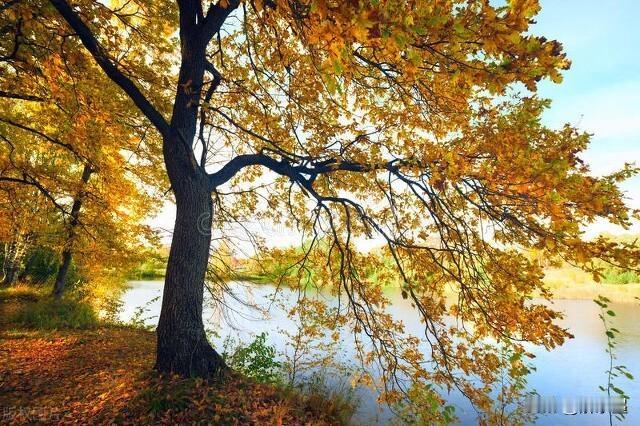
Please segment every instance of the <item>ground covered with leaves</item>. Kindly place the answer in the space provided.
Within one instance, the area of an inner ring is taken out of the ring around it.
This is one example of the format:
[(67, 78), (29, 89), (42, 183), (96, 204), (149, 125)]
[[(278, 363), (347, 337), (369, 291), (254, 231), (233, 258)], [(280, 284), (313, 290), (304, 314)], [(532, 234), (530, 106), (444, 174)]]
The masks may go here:
[(7, 322), (7, 314), (16, 309), (3, 303), (3, 320), (0, 326), (0, 424), (31, 424), (36, 423), (59, 424), (253, 424), (307, 424), (320, 425), (337, 423), (324, 405), (307, 397), (266, 384), (255, 383), (236, 374), (218, 382), (159, 376), (152, 371), (155, 345), (155, 333), (126, 327), (101, 327), (91, 330), (73, 330), (51, 331), (29, 330)]

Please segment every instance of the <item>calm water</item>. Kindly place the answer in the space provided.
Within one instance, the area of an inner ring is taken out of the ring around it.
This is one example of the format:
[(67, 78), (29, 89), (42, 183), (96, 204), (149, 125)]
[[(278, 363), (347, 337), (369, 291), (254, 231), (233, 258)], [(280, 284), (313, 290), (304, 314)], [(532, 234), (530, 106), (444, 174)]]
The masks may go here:
[[(553, 305), (558, 310), (565, 312), (566, 316), (562, 323), (576, 337), (550, 352), (536, 347), (534, 363), (536, 370), (528, 378), (529, 388), (544, 396), (570, 397), (602, 395), (597, 386), (606, 384), (606, 372), (609, 363), (603, 326), (598, 316), (599, 308), (590, 300), (556, 300)], [(282, 331), (295, 331), (296, 325), (287, 316), (283, 308), (271, 302), (275, 287), (246, 283), (231, 283), (230, 288), (243, 299), (261, 307), (262, 311), (251, 309), (232, 298), (227, 298), (226, 303), (232, 310), (223, 320), (215, 310), (205, 308), (204, 319), (215, 330), (222, 330), (223, 334), (214, 340), (220, 344), (228, 335), (237, 340), (248, 341), (263, 331), (269, 334), (268, 341), (280, 352), (287, 351), (287, 340)], [(630, 395), (629, 411), (623, 424), (628, 425), (640, 425), (640, 306), (636, 304), (610, 304), (616, 315), (612, 325), (622, 332), (616, 351), (617, 357), (616, 364), (626, 365), (637, 380), (618, 379), (616, 383)], [(124, 305), (120, 316), (125, 321), (131, 319), (140, 306), (146, 307), (143, 316), (148, 324), (156, 324), (160, 309), (163, 281), (132, 281), (123, 298)], [(571, 416), (557, 414), (539, 416), (535, 424), (542, 425), (604, 425), (609, 423), (608, 415), (592, 414)], [(377, 406), (374, 395), (366, 390), (358, 390), (361, 406), (358, 418), (359, 422), (385, 424), (390, 416), (388, 411)], [(408, 332), (420, 335), (422, 327), (408, 302), (398, 295), (393, 299), (392, 314), (403, 321)], [(456, 413), (462, 424), (476, 424), (476, 417), (469, 403), (459, 395), (451, 394), (447, 398), (456, 408)], [(346, 360), (352, 359), (352, 349), (348, 345), (349, 339), (344, 339), (345, 345), (339, 356)], [(286, 299), (287, 289), (280, 289), (280, 296)]]

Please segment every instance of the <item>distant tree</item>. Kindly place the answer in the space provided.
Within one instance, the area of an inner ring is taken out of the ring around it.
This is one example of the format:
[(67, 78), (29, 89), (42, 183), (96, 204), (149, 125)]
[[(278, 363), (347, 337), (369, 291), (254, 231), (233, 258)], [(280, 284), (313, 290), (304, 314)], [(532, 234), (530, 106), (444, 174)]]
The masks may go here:
[(2, 245), (2, 252), (0, 256), (2, 260), (2, 284), (9, 286), (14, 284), (24, 272), (27, 266), (29, 254), (35, 246), (46, 243), (47, 237), (53, 231), (50, 221), (55, 219), (47, 202), (41, 196), (38, 190), (30, 186), (0, 185), (0, 228), (0, 241)]
[[(541, 268), (527, 259), (518, 248), (537, 248), (550, 257), (561, 257), (599, 275), (594, 258), (629, 267), (638, 267), (638, 249), (604, 240), (583, 241), (581, 227), (599, 218), (628, 227), (632, 213), (624, 204), (618, 183), (636, 171), (628, 167), (609, 176), (594, 178), (578, 156), (590, 139), (569, 124), (557, 130), (542, 125), (540, 116), (550, 103), (535, 96), (537, 82), (546, 78), (558, 83), (569, 64), (559, 42), (530, 34), (530, 24), (540, 8), (536, 0), (513, 0), (500, 7), (486, 0), (452, 1), (381, 1), (271, 0), (202, 2), (198, 0), (114, 2), (49, 0), (60, 15), (41, 28), (51, 37), (79, 39), (112, 82), (121, 88), (161, 135), (165, 167), (176, 203), (176, 218), (157, 333), (157, 370), (209, 377), (225, 368), (222, 359), (207, 341), (202, 319), (203, 288), (212, 237), (226, 223), (258, 219), (284, 223), (296, 228), (311, 241), (298, 263), (302, 276), (309, 261), (323, 267), (315, 278), (345, 299), (334, 323), (351, 326), (363, 361), (378, 360), (388, 387), (384, 397), (391, 401), (405, 386), (399, 376), (459, 389), (483, 410), (490, 410), (489, 392), (503, 366), (489, 338), (515, 346), (515, 353), (523, 354), (522, 341), (553, 347), (569, 335), (552, 321), (560, 316), (548, 307), (528, 301), (534, 291), (545, 292)], [(431, 363), (426, 364), (417, 339), (403, 335), (403, 326), (384, 311), (388, 301), (377, 284), (365, 280), (359, 272), (376, 261), (355, 251), (355, 238), (375, 235), (385, 242), (403, 284), (403, 292), (423, 322)], [(457, 304), (445, 304), (443, 292), (446, 285), (458, 288)], [(511, 374), (521, 374), (520, 356), (511, 356)], [(6, 8), (19, 18), (24, 5), (18, 1)], [(173, 51), (177, 64), (163, 63), (160, 59)], [(448, 314), (459, 320), (455, 328), (444, 322)], [(173, 44), (169, 34), (180, 35)]]
[[(84, 48), (69, 35), (51, 38), (44, 28), (55, 11), (51, 6), (26, 2), (3, 6), (3, 28), (7, 29), (0, 39), (2, 49), (0, 94), (0, 189), (11, 202), (0, 209), (13, 221), (4, 230), (2, 237), (16, 265), (4, 279), (16, 279), (27, 252), (39, 246), (59, 252), (60, 263), (52, 292), (57, 298), (63, 294), (73, 261), (87, 279), (92, 279), (112, 268), (125, 269), (140, 260), (142, 245), (155, 239), (154, 232), (141, 221), (159, 206), (164, 178), (155, 165), (160, 160), (161, 148), (157, 136), (146, 134), (149, 126), (121, 92), (104, 90), (109, 81), (100, 72)], [(24, 245), (27, 236), (30, 244)]]

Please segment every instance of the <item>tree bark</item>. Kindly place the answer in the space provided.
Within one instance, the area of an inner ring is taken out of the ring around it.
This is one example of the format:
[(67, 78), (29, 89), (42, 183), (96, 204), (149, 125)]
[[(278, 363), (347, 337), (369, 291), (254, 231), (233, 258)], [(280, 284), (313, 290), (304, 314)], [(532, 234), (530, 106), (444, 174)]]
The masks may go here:
[(157, 355), (155, 368), (161, 372), (172, 372), (186, 376), (209, 377), (218, 376), (225, 368), (222, 358), (209, 344), (205, 331), (202, 317), (205, 274), (208, 262), (211, 237), (211, 221), (212, 207), (211, 196), (206, 186), (194, 182), (192, 189), (176, 196), (176, 219), (168, 262), (160, 317), (157, 329)]
[(72, 249), (73, 243), (76, 233), (76, 229), (79, 223), (79, 218), (84, 196), (84, 187), (87, 183), (93, 171), (89, 165), (85, 165), (83, 171), (81, 179), (81, 188), (74, 200), (70, 216), (71, 218), (65, 246), (62, 253), (61, 261), (61, 265), (58, 271), (52, 294), (55, 298), (59, 299), (63, 295), (66, 283), (68, 273), (72, 259)]
[(10, 286), (14, 284), (16, 282), (18, 275), (18, 268), (12, 266), (7, 268), (6, 269), (2, 284), (6, 286)]
[(62, 253), (62, 261), (58, 271), (54, 285), (53, 296), (58, 299), (62, 297), (65, 287), (66, 283), (66, 279), (71, 262), (72, 258), (72, 253), (70, 248), (65, 248)]
[(205, 332), (202, 317), (205, 273), (208, 265), (211, 236), (212, 210), (211, 189), (207, 173), (195, 158), (192, 147), (196, 134), (197, 117), (206, 63), (205, 55), (207, 39), (203, 38), (194, 20), (196, 16), (196, 2), (185, 2), (180, 10), (181, 63), (170, 128), (170, 134), (163, 138), (163, 153), (165, 164), (176, 202), (176, 217), (164, 286), (162, 305), (157, 331), (157, 349), (155, 369), (161, 372), (174, 372), (185, 376), (218, 377), (226, 368), (221, 356), (211, 347)]

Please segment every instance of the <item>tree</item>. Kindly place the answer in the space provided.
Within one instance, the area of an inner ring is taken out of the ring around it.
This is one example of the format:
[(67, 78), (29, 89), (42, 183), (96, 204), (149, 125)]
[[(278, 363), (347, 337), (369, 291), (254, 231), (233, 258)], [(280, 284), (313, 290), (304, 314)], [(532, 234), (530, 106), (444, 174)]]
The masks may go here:
[(2, 191), (0, 195), (2, 202), (0, 213), (4, 219), (0, 227), (0, 241), (4, 241), (2, 257), (2, 284), (9, 286), (14, 284), (18, 279), (25, 266), (27, 254), (33, 245), (43, 241), (50, 229), (48, 221), (51, 217), (44, 201), (39, 195), (38, 191), (32, 188), (16, 187), (8, 188), (0, 187)]
[[(212, 377), (224, 369), (222, 360), (206, 340), (202, 319), (203, 286), (211, 242), (210, 226), (251, 217), (285, 223), (298, 228), (311, 242), (297, 263), (303, 276), (310, 261), (322, 271), (314, 277), (348, 300), (343, 310), (337, 313), (357, 335), (370, 339), (370, 347), (360, 346), (364, 359), (378, 359), (390, 386), (385, 397), (392, 399), (402, 385), (399, 374), (458, 388), (488, 411), (490, 385), (504, 366), (484, 338), (491, 337), (522, 352), (521, 340), (553, 347), (569, 335), (552, 321), (559, 315), (543, 305), (526, 302), (536, 290), (547, 296), (540, 268), (527, 260), (520, 249), (533, 248), (580, 265), (598, 276), (594, 258), (628, 267), (638, 267), (638, 249), (604, 240), (584, 241), (581, 227), (599, 218), (628, 227), (632, 213), (624, 204), (617, 183), (636, 171), (629, 167), (608, 177), (593, 177), (578, 156), (590, 139), (572, 126), (549, 130), (540, 120), (549, 102), (535, 96), (537, 82), (545, 78), (558, 82), (569, 64), (559, 42), (529, 33), (531, 21), (540, 8), (536, 0), (513, 0), (500, 7), (483, 0), (460, 2), (351, 1), (339, 3), (324, 1), (237, 0), (115, 3), (110, 9), (96, 1), (50, 0), (66, 25), (54, 19), (55, 28), (71, 28), (102, 70), (125, 93), (161, 135), (166, 170), (176, 202), (176, 218), (157, 333), (157, 370)], [(354, 239), (375, 235), (385, 243), (404, 291), (423, 320), (433, 366), (426, 370), (417, 341), (402, 337), (402, 326), (383, 311), (388, 301), (378, 287), (358, 273), (378, 261), (354, 250)], [(141, 56), (154, 59), (155, 45), (140, 40), (158, 40), (151, 28), (177, 29), (179, 67), (155, 67), (155, 80), (137, 72)], [(444, 304), (444, 286), (457, 287), (458, 304)], [(447, 326), (445, 316), (452, 315), (473, 328)], [(520, 357), (513, 355), (511, 372), (517, 375)], [(176, 90), (169, 100), (164, 96), (170, 83)]]
[[(91, 58), (80, 44), (63, 34), (58, 38), (49, 36), (45, 28), (54, 11), (51, 7), (33, 4), (13, 4), (2, 18), (6, 31), (0, 41), (2, 52), (0, 88), (0, 135), (2, 159), (0, 163), (0, 188), (10, 194), (25, 193), (41, 204), (48, 203), (47, 208), (34, 209), (31, 204), (14, 202), (7, 208), (23, 225), (24, 233), (7, 227), (9, 235), (4, 239), (14, 245), (20, 235), (29, 235), (34, 245), (60, 252), (60, 265), (52, 293), (59, 298), (63, 293), (73, 258), (84, 276), (94, 281), (114, 268), (125, 269), (140, 260), (142, 244), (155, 240), (154, 232), (141, 221), (157, 208), (161, 197), (158, 189), (164, 182), (164, 178), (154, 165), (160, 156), (160, 147), (157, 137), (146, 135), (147, 127), (122, 93), (104, 90), (102, 86), (108, 81), (97, 69)], [(40, 224), (49, 222), (45, 235)]]
[(70, 214), (70, 221), (64, 247), (62, 253), (60, 266), (54, 284), (53, 295), (58, 298), (62, 297), (66, 283), (68, 273), (71, 263), (73, 252), (71, 248), (79, 226), (80, 212), (85, 197), (84, 188), (88, 182), (93, 170), (87, 163), (83, 168), (81, 179), (81, 190), (74, 196)]

